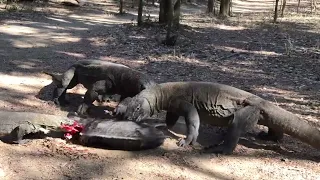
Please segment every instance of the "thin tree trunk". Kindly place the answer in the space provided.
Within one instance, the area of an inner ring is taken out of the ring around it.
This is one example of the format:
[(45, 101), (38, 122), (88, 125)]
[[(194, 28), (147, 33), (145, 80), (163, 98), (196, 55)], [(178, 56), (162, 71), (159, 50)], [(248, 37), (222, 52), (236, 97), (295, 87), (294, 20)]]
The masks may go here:
[(172, 0), (167, 0), (168, 4), (170, 4), (170, 6), (168, 8), (168, 13), (167, 15), (168, 19), (168, 23), (166, 37), (166, 42), (168, 42), (171, 36), (172, 25), (173, 21), (173, 13)]
[(230, 0), (220, 0), (220, 13), (219, 11), (220, 16), (228, 16), (230, 7)]
[(297, 13), (299, 13), (300, 4), (300, 0), (298, 0)]
[(173, 8), (173, 16), (172, 23), (174, 28), (179, 28), (180, 16), (180, 11), (181, 13), (180, 9), (181, 5), (181, 0), (176, 0), (176, 1)]
[(213, 8), (214, 0), (208, 0), (207, 9), (208, 9), (208, 13), (212, 13), (213, 12)]
[(286, 0), (283, 0), (283, 2), (281, 12), (281, 17), (284, 17), (284, 12), (286, 5)]
[(274, 13), (274, 24), (277, 20), (278, 16), (278, 8), (279, 0), (276, 0), (275, 8)]
[(213, 14), (216, 15), (216, 9), (217, 1), (219, 0), (214, 0), (213, 3)]
[(141, 26), (142, 24), (142, 20), (143, 6), (143, 0), (139, 0), (138, 13), (138, 19), (137, 20), (138, 26)]
[(231, 15), (232, 11), (231, 13), (232, 4), (232, 0), (230, 0), (229, 6), (228, 15), (231, 16)]
[(120, 0), (120, 4), (119, 11), (120, 14), (123, 14), (123, 0)]
[(173, 1), (169, 0), (161, 0), (160, 3), (159, 19), (159, 23), (168, 23), (168, 16), (170, 6), (172, 9), (172, 4), (169, 4)]

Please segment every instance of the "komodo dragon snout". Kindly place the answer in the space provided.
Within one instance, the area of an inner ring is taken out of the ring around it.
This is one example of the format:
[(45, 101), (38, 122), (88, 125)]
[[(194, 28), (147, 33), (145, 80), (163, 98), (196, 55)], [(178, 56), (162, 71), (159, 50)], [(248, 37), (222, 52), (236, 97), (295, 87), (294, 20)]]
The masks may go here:
[(146, 98), (141, 98), (135, 97), (131, 99), (131, 100), (128, 104), (127, 108), (124, 115), (124, 118), (131, 121), (135, 121), (138, 122), (152, 115), (151, 107), (150, 104)]

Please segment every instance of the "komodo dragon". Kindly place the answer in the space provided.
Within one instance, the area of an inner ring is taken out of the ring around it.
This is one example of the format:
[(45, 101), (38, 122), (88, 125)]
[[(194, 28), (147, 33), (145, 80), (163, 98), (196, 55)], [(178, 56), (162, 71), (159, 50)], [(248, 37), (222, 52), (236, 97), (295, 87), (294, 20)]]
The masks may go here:
[(61, 123), (70, 125), (73, 124), (74, 120), (64, 117), (37, 113), (27, 112), (20, 112), (0, 111), (0, 139), (5, 142), (12, 143), (23, 143), (24, 136), (35, 133), (42, 133), (54, 136), (59, 136), (63, 137), (63, 133), (60, 127)]
[[(138, 124), (131, 121), (121, 121), (113, 119), (84, 119), (82, 118), (78, 120), (84, 127), (80, 137), (81, 143), (82, 145), (95, 146), (100, 145), (100, 146), (114, 149), (131, 150), (139, 150), (155, 148), (161, 145), (166, 137), (161, 130), (155, 128), (161, 124), (158, 123)], [(66, 117), (28, 112), (20, 112), (0, 111), (0, 140), (9, 143), (17, 143), (21, 144), (28, 141), (27, 136), (31, 134), (41, 133), (51, 137), (55, 137), (62, 138), (65, 132), (60, 128), (61, 124), (72, 125), (75, 121)]]
[(65, 98), (66, 90), (75, 87), (78, 83), (83, 84), (87, 91), (84, 97), (84, 101), (79, 107), (77, 111), (80, 115), (85, 113), (95, 100), (100, 100), (104, 98), (98, 97), (100, 95), (106, 95), (117, 94), (121, 95), (120, 101), (128, 97), (133, 97), (141, 91), (156, 84), (153, 80), (152, 80), (146, 75), (140, 72), (130, 68), (124, 65), (108, 62), (97, 60), (82, 60), (73, 65), (65, 72), (61, 75), (52, 74), (52, 73), (45, 72), (46, 74), (51, 75), (53, 80), (56, 85), (53, 96), (55, 104), (60, 105), (64, 105), (66, 102)]
[(204, 82), (170, 82), (160, 84), (149, 89), (144, 90), (134, 97), (132, 99), (128, 105), (123, 118), (130, 120), (139, 121), (153, 114), (157, 111), (163, 110), (167, 110), (166, 123), (169, 129), (175, 124), (180, 116), (184, 116), (187, 127), (187, 134), (186, 138), (179, 141), (177, 146), (184, 146), (195, 143), (197, 139), (200, 122), (207, 123), (218, 126), (228, 126), (228, 130), (223, 143), (209, 150), (211, 152), (226, 154), (231, 154), (235, 148), (239, 140), (241, 133), (245, 132), (256, 123), (267, 126), (269, 130), (265, 137), (274, 140), (279, 140), (283, 137), (283, 133), (290, 135), (320, 150), (320, 132), (317, 128), (310, 125), (306, 122), (300, 119), (295, 115), (275, 105), (270, 102), (248, 92), (226, 85), (216, 83)]

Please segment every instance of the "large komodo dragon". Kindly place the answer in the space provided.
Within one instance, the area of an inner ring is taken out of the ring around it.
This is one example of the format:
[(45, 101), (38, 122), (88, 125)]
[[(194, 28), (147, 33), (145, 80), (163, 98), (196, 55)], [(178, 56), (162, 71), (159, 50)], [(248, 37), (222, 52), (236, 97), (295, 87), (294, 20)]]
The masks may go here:
[[(78, 84), (83, 84), (87, 90), (84, 97), (84, 101), (79, 107), (77, 111), (80, 114), (84, 114), (92, 103), (96, 100), (102, 99), (100, 95), (104, 96), (113, 94), (117, 94), (121, 95), (120, 101), (125, 99), (127, 97), (133, 97), (144, 89), (151, 87), (157, 83), (152, 80), (146, 75), (140, 72), (130, 68), (124, 65), (108, 62), (97, 60), (82, 60), (74, 64), (65, 72), (61, 75), (54, 74), (46, 72), (44, 73), (51, 75), (54, 83), (56, 87), (54, 91), (53, 98), (54, 102), (58, 105), (64, 105), (66, 102), (65, 98), (66, 90), (74, 87)], [(116, 108), (116, 113), (121, 114), (120, 110)]]
[[(78, 119), (79, 122), (84, 125), (84, 129), (81, 133), (81, 142), (83, 145), (107, 147), (107, 148), (129, 150), (139, 150), (155, 148), (161, 145), (165, 138), (164, 133), (156, 128), (157, 124), (139, 124), (129, 121), (117, 121), (113, 119), (109, 120), (103, 119), (104, 120)], [(0, 140), (9, 143), (23, 143), (28, 141), (28, 135), (35, 134), (41, 134), (51, 137), (63, 138), (64, 132), (60, 127), (61, 123), (70, 125), (74, 124), (74, 120), (66, 117), (28, 112), (20, 112), (0, 111)]]
[(317, 128), (310, 125), (306, 122), (300, 119), (295, 115), (275, 105), (270, 102), (250, 93), (230, 86), (216, 83), (204, 82), (170, 82), (163, 83), (143, 91), (134, 97), (128, 105), (124, 117), (129, 120), (139, 121), (151, 115), (160, 110), (167, 110), (166, 123), (169, 129), (175, 124), (180, 116), (184, 116), (187, 127), (187, 134), (185, 139), (181, 139), (178, 143), (179, 146), (183, 146), (196, 143), (200, 122), (207, 123), (218, 126), (229, 126), (223, 144), (208, 150), (211, 152), (226, 154), (231, 154), (235, 148), (239, 140), (241, 133), (245, 132), (256, 123), (267, 126), (269, 129), (268, 134), (264, 133), (264, 138), (268, 138), (272, 140), (279, 140), (283, 137), (283, 133), (288, 134), (320, 150), (320, 132)]

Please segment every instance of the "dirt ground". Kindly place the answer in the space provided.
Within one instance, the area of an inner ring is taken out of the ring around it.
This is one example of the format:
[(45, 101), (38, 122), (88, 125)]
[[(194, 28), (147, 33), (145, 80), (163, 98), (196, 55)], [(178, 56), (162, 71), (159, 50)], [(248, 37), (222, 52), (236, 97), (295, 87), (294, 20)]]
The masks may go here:
[[(289, 8), (284, 18), (280, 18), (277, 24), (270, 23), (272, 18), (272, 3), (267, 0), (261, 9), (250, 1), (235, 1), (234, 16), (225, 21), (205, 14), (206, 2), (183, 5), (180, 35), (176, 47), (166, 47), (159, 43), (165, 36), (165, 30), (157, 25), (140, 27), (136, 26), (136, 9), (129, 8), (130, 4), (125, 8), (126, 14), (118, 15), (116, 6), (111, 1), (93, 0), (81, 7), (67, 7), (62, 5), (60, 1), (51, 1), (47, 4), (39, 2), (34, 4), (18, 5), (18, 11), (5, 11), (4, 4), (0, 4), (0, 110), (25, 111), (62, 115), (75, 110), (85, 89), (79, 86), (69, 91), (71, 105), (62, 109), (55, 107), (50, 100), (52, 89), (50, 77), (42, 73), (43, 70), (51, 72), (63, 72), (70, 65), (78, 60), (90, 58), (122, 63), (148, 74), (158, 82), (198, 80), (224, 83), (249, 91), (271, 101), (303, 118), (315, 126), (320, 127), (320, 14), (295, 13)], [(281, 148), (253, 147), (246, 144), (247, 140), (270, 146), (274, 143), (256, 140), (249, 134), (243, 137), (233, 155), (217, 157), (213, 154), (201, 154), (198, 150), (189, 148), (178, 148), (175, 143), (178, 140), (168, 138), (162, 146), (156, 149), (137, 152), (97, 149), (68, 144), (63, 140), (51, 138), (36, 140), (24, 145), (11, 145), (0, 142), (0, 179), (150, 179), (314, 179), (320, 179), (320, 151), (288, 136), (280, 144)], [(219, 137), (214, 128), (205, 125), (201, 127), (199, 140), (209, 144)], [(147, 6), (145, 12), (149, 13), (151, 22), (155, 20), (157, 13), (157, 7)], [(306, 2), (302, 1), (301, 13), (309, 10)], [(292, 5), (296, 1), (289, 1)]]

